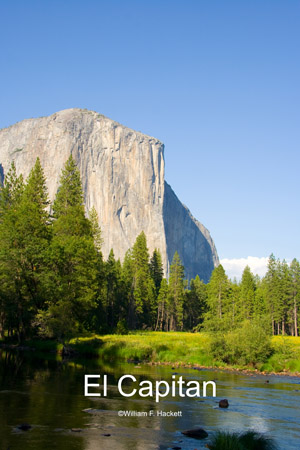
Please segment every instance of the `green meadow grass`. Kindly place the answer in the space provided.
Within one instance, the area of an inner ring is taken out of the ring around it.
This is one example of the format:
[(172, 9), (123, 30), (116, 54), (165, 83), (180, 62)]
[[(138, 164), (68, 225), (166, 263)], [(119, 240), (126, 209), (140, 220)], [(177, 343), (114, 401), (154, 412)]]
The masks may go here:
[[(209, 351), (210, 335), (206, 333), (168, 332), (137, 331), (126, 335), (98, 335), (94, 334), (85, 336), (75, 337), (64, 344), (66, 347), (83, 356), (98, 357), (107, 362), (116, 360), (125, 361), (140, 361), (164, 364), (183, 365), (193, 365), (197, 366), (245, 370), (255, 370), (249, 366), (232, 365), (230, 366), (221, 361), (214, 360)], [(283, 336), (273, 336), (272, 341), (272, 354), (264, 363), (256, 366), (260, 372), (289, 372), (300, 374), (300, 337)], [(34, 340), (26, 341), (25, 345), (41, 352), (50, 352), (59, 354), (63, 352), (64, 345), (53, 340)]]
[[(79, 337), (71, 339), (68, 344), (72, 348), (77, 352), (92, 356), (99, 357), (105, 361), (118, 360), (141, 361), (157, 363), (164, 363), (184, 365), (197, 365), (207, 367), (229, 367), (222, 362), (213, 360), (209, 353), (209, 345), (210, 339), (209, 334), (205, 333), (171, 332), (167, 333), (161, 332), (144, 332), (140, 331), (126, 335), (94, 335), (86, 337)], [(272, 347), (273, 353), (264, 364), (260, 365), (259, 370), (263, 372), (300, 372), (300, 338), (276, 336), (272, 338)], [(235, 365), (231, 368), (240, 369), (254, 369), (251, 367)]]
[(209, 336), (204, 333), (199, 334), (197, 333), (175, 332), (166, 333), (160, 332), (137, 332), (126, 335), (112, 335), (85, 337), (75, 338), (69, 341), (69, 345), (75, 350), (82, 352), (86, 352), (92, 355), (101, 357), (105, 360), (114, 359), (167, 363), (196, 364), (207, 366), (213, 365), (213, 360), (208, 353)]
[(274, 372), (282, 372), (286, 371), (295, 373), (300, 372), (300, 337), (286, 336), (273, 336), (272, 339), (272, 347), (273, 353), (264, 364), (260, 368), (261, 371)]

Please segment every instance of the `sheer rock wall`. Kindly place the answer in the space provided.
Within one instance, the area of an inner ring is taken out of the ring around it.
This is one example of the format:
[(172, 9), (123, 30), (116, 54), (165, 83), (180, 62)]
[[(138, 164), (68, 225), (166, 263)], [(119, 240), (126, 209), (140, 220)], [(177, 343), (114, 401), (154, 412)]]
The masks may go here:
[(156, 139), (130, 129), (95, 112), (77, 109), (67, 109), (47, 117), (25, 120), (0, 131), (0, 177), (2, 181), (9, 168), (12, 160), (15, 160), (17, 171), (27, 177), (38, 156), (46, 175), (50, 200), (53, 200), (58, 188), (61, 171), (70, 153), (76, 161), (81, 174), (86, 210), (94, 206), (97, 211), (104, 241), (103, 254), (106, 258), (113, 247), (116, 258), (123, 258), (126, 250), (132, 246), (141, 230), (145, 232), (150, 253), (158, 247), (161, 251), (166, 274), (175, 251), (178, 251), (186, 270), (186, 275), (189, 279), (197, 274), (207, 282), (214, 267), (218, 262), (217, 252), (208, 231), (191, 214), (187, 208), (182, 205), (170, 187), (164, 180), (164, 145)]

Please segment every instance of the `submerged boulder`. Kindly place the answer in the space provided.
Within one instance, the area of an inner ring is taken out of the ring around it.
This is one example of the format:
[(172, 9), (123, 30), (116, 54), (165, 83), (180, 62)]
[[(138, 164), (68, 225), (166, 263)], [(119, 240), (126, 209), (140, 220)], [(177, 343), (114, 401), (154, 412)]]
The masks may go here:
[(207, 437), (208, 437), (208, 433), (203, 429), (202, 428), (198, 428), (196, 429), (192, 429), (180, 432), (183, 434), (183, 435), (194, 438), (199, 439), (203, 439)]
[(18, 425), (17, 428), (22, 431), (27, 431), (31, 429), (33, 427), (27, 423), (23, 423), (23, 424)]
[(229, 407), (229, 403), (227, 399), (223, 399), (219, 401), (219, 407), (222, 408), (227, 408)]

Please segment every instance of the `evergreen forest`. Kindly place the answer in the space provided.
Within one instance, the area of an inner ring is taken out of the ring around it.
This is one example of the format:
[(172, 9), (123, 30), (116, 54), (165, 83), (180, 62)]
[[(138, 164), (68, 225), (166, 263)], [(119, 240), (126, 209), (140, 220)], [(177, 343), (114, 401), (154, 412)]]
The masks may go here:
[(258, 323), (270, 334), (299, 336), (300, 264), (295, 258), (290, 264), (270, 256), (266, 275), (262, 279), (252, 274), (249, 267), (245, 268), (240, 282), (230, 280), (221, 264), (213, 270), (209, 283), (205, 284), (198, 276), (190, 280), (185, 279), (184, 269), (177, 251), (174, 255), (168, 280), (164, 276), (160, 249), (155, 249), (151, 256), (148, 251), (146, 237), (143, 231), (138, 235), (134, 244), (127, 252), (122, 263), (114, 258), (113, 248), (105, 261), (101, 252), (102, 240), (96, 209), (85, 212), (80, 175), (74, 161), (70, 155), (61, 174), (59, 188), (53, 204), (49, 202), (44, 173), (38, 158), (27, 179), (18, 174), (13, 162), (0, 190), (0, 336), (15, 336), (19, 341), (36, 336), (62, 340), (85, 332), (125, 334), (132, 330), (181, 331), (196, 331), (227, 332)]

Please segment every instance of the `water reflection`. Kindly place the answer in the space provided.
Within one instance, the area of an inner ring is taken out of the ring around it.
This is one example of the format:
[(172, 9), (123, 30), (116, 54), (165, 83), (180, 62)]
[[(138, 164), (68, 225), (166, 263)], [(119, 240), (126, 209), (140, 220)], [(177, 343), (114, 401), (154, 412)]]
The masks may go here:
[[(300, 413), (298, 407), (300, 394), (298, 378), (270, 376), (268, 385), (264, 376), (247, 376), (234, 373), (176, 369), (186, 380), (193, 379), (201, 382), (216, 379), (218, 398), (228, 398), (231, 406), (226, 410), (219, 409), (215, 398), (173, 398), (169, 396), (157, 403), (151, 398), (142, 398), (137, 395), (129, 398), (122, 397), (117, 388), (117, 380), (125, 373), (133, 374), (139, 382), (146, 379), (154, 382), (161, 379), (171, 382), (173, 370), (169, 367), (145, 366), (135, 366), (127, 364), (101, 364), (95, 360), (61, 360), (54, 355), (42, 356), (34, 353), (2, 351), (0, 362), (0, 425), (1, 445), (4, 450), (35, 449), (80, 450), (119, 449), (123, 450), (166, 449), (179, 446), (184, 450), (199, 449), (204, 448), (208, 440), (196, 441), (181, 435), (180, 431), (188, 428), (203, 427), (210, 434), (217, 429), (240, 431), (252, 429), (268, 433), (276, 439), (281, 449), (295, 450), (299, 449), (300, 433)], [(83, 397), (84, 374), (108, 374), (108, 397)], [(117, 413), (121, 411), (184, 411), (181, 417), (120, 417)], [(32, 429), (26, 433), (16, 429), (17, 425), (25, 422), (32, 424)]]

